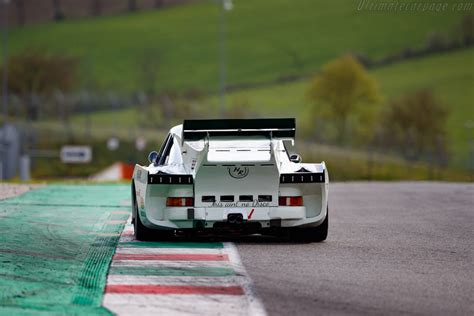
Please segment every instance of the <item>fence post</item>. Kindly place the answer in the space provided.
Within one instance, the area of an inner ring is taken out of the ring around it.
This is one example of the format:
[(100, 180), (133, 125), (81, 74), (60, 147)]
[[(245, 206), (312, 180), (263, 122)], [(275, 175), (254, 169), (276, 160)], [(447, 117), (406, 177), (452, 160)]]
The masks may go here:
[(30, 165), (31, 167), (30, 159), (29, 155), (25, 154), (20, 157), (20, 177), (21, 181), (25, 182), (30, 180)]
[(367, 167), (368, 175), (368, 180), (372, 180), (373, 178), (374, 157), (374, 150), (373, 146), (369, 146), (368, 151)]

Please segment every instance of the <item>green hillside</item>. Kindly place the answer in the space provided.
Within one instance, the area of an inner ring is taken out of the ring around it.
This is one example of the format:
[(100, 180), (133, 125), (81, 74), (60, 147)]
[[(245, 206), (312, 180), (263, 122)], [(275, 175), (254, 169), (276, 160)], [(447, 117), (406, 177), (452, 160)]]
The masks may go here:
[[(420, 89), (431, 89), (444, 106), (448, 108), (450, 112), (448, 120), (448, 139), (449, 147), (453, 157), (452, 163), (458, 167), (467, 168), (469, 164), (469, 141), (473, 138), (474, 131), (466, 126), (469, 120), (474, 121), (474, 57), (474, 49), (470, 49), (453, 53), (442, 54), (404, 62), (370, 71), (379, 82), (382, 93), (386, 100)], [(229, 104), (247, 103), (252, 112), (262, 115), (267, 114), (277, 116), (288, 115), (297, 116), (300, 125), (307, 127), (312, 124), (309, 114), (311, 105), (305, 96), (305, 92), (308, 87), (308, 81), (301, 81), (293, 83), (239, 91), (229, 95)], [(216, 104), (218, 99), (214, 98), (212, 104)], [(413, 113), (413, 115), (422, 115), (422, 113)]]
[[(469, 141), (473, 131), (466, 128), (466, 122), (470, 120), (474, 121), (474, 72), (474, 49), (470, 49), (453, 53), (449, 53), (403, 62), (371, 71), (378, 81), (385, 100), (395, 97), (420, 89), (427, 88), (432, 89), (435, 95), (450, 111), (448, 122), (448, 135), (453, 165), (465, 169), (469, 166)], [(310, 116), (311, 104), (305, 96), (305, 92), (308, 87), (308, 81), (304, 80), (287, 84), (273, 85), (261, 88), (248, 89), (228, 94), (228, 107), (235, 107), (244, 104), (248, 111), (256, 116), (295, 116), (298, 122), (299, 130), (310, 129), (313, 123)], [(117, 124), (123, 127), (139, 127), (139, 116), (137, 110), (130, 109), (121, 111), (98, 113), (91, 115), (92, 126), (99, 126), (103, 128)], [(209, 97), (196, 105), (207, 109), (207, 115), (211, 116), (218, 111), (218, 101), (216, 97)], [(85, 117), (81, 115), (77, 115), (73, 121), (77, 124), (83, 124)]]
[[(424, 45), (430, 33), (440, 32), (449, 37), (459, 33), (457, 29), (462, 17), (469, 12), (448, 10), (441, 12), (408, 11), (390, 12), (358, 11), (358, 1), (337, 0), (327, 1), (303, 0), (296, 1), (286, 0), (234, 0), (234, 10), (226, 12), (227, 28), (228, 76), (230, 84), (264, 82), (291, 75), (310, 74), (328, 60), (345, 52), (357, 52), (372, 57), (381, 57), (408, 47), (414, 48)], [(186, 90), (191, 88), (206, 92), (216, 92), (218, 84), (218, 68), (219, 10), (215, 1), (208, 0), (197, 4), (173, 7), (167, 9), (115, 16), (66, 21), (25, 27), (14, 29), (10, 35), (10, 45), (12, 54), (28, 47), (36, 47), (43, 50), (66, 53), (80, 58), (85, 82), (90, 85), (109, 90), (141, 90), (144, 85), (137, 66), (143, 56), (155, 56), (160, 60), (158, 89)]]

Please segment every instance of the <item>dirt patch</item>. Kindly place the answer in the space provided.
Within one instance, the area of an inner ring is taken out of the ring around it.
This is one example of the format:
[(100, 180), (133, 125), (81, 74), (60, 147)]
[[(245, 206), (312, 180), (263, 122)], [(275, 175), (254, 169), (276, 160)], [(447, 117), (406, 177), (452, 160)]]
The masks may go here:
[(12, 184), (0, 183), (0, 200), (17, 196), (22, 194), (33, 189), (39, 188), (44, 186), (45, 185), (37, 184), (33, 185), (19, 184)]

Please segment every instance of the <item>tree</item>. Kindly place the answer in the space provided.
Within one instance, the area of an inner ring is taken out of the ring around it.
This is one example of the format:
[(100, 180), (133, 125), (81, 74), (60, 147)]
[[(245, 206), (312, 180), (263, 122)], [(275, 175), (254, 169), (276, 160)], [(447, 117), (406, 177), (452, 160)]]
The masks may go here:
[(77, 82), (77, 63), (74, 58), (58, 55), (48, 55), (33, 49), (26, 49), (21, 53), (12, 57), (9, 62), (8, 74), (9, 78), (8, 86), (10, 91), (23, 99), (28, 117), (32, 120), (38, 119), (38, 102), (34, 101), (40, 96), (44, 96), (49, 97), (57, 90), (64, 92), (69, 91), (74, 88)]
[(358, 128), (365, 133), (373, 128), (375, 106), (381, 99), (376, 81), (369, 75), (361, 64), (352, 55), (348, 55), (332, 61), (323, 66), (322, 72), (314, 76), (310, 84), (308, 92), (308, 96), (314, 103), (317, 114), (326, 118), (334, 122), (336, 126), (336, 139), (339, 144), (345, 143), (346, 139), (348, 120), (352, 115)]
[(17, 19), (18, 25), (23, 26), (25, 23), (25, 7), (24, 0), (18, 0), (16, 1), (15, 1), (17, 13)]
[(91, 3), (91, 15), (96, 16), (97, 16), (101, 15), (102, 11), (102, 5), (101, 0), (92, 0)]
[(421, 90), (393, 100), (389, 104), (383, 116), (382, 122), (384, 127), (383, 138), (385, 144), (396, 148), (408, 159), (418, 159), (424, 155), (435, 155), (440, 159), (445, 160), (447, 153), (446, 145), (445, 141), (446, 137), (446, 124), (449, 112), (434, 97), (433, 93), (428, 90)]
[(64, 15), (61, 8), (61, 1), (59, 0), (52, 0), (53, 10), (53, 19), (56, 21), (60, 21), (64, 19)]
[(462, 39), (465, 45), (468, 46), (473, 44), (474, 42), (474, 14), (469, 14), (464, 17), (461, 24), (461, 29)]
[(154, 97), (157, 93), (158, 86), (159, 80), (159, 74), (161, 63), (161, 58), (160, 54), (157, 50), (149, 49), (142, 52), (137, 61), (135, 68), (137, 72), (139, 84), (144, 90), (148, 97)]
[(132, 11), (136, 11), (137, 7), (136, 0), (128, 0), (128, 10), (132, 12)]

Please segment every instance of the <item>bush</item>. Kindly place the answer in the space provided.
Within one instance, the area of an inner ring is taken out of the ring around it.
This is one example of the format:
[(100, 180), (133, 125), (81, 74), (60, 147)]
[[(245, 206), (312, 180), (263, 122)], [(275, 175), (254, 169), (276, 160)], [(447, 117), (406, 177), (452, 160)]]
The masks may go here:
[(447, 158), (447, 150), (445, 142), (446, 134), (446, 124), (449, 112), (435, 98), (431, 91), (427, 90), (422, 90), (391, 101), (383, 117), (383, 136), (384, 144), (400, 151), (406, 159), (418, 160), (424, 157), (429, 157), (436, 156), (439, 161), (446, 162)]

